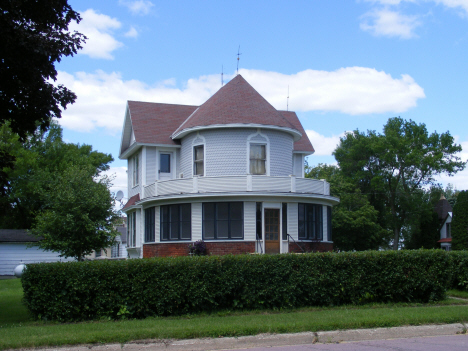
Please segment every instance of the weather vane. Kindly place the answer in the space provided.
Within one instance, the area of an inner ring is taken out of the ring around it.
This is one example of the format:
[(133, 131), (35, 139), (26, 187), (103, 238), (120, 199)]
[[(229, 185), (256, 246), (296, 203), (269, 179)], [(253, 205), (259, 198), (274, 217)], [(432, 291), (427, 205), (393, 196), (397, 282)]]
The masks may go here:
[(223, 80), (223, 64), (222, 66), (221, 79), (222, 87), (224, 85)]
[(240, 56), (242, 53), (240, 53), (240, 45), (239, 45), (237, 57), (237, 75), (239, 74), (238, 72), (239, 68), (239, 64)]

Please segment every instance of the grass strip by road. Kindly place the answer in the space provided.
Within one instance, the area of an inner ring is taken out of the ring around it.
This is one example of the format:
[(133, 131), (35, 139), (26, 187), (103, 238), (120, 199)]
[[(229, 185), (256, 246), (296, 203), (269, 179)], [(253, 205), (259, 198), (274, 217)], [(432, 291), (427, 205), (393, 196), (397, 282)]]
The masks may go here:
[[(80, 344), (125, 343), (133, 340), (154, 339), (181, 339), (207, 337), (220, 337), (250, 335), (262, 333), (283, 333), (345, 329), (401, 326), (402, 325), (416, 325), (436, 323), (468, 322), (468, 305), (463, 301), (450, 299), (437, 304), (378, 304), (359, 306), (346, 306), (322, 308), (311, 308), (287, 311), (266, 311), (232, 312), (226, 311), (209, 315), (194, 315), (178, 317), (150, 318), (144, 320), (104, 321), (64, 324), (45, 322), (35, 322), (17, 318), (4, 316), (4, 301), (0, 303), (0, 349), (52, 346)], [(0, 281), (0, 302), (3, 294), (9, 289), (2, 289), (5, 281)], [(19, 307), (10, 306), (10, 310), (23, 313)], [(10, 303), (16, 303), (10, 299)]]

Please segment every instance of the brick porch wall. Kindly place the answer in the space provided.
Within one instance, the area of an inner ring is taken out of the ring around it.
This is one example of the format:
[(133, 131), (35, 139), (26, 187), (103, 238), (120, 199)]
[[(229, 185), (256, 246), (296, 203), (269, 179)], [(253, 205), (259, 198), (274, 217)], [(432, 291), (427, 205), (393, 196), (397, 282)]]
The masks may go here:
[[(189, 243), (186, 242), (182, 243), (161, 243), (143, 244), (143, 258), (158, 257), (181, 256), (188, 256), (188, 247)], [(206, 242), (207, 250), (208, 254), (215, 255), (238, 254), (251, 253), (255, 252), (255, 242), (235, 241), (230, 242)]]
[[(303, 246), (306, 252), (324, 252), (333, 251), (333, 243), (323, 242), (301, 242), (303, 243), (299, 243), (299, 245)], [(302, 251), (295, 243), (291, 242), (289, 244), (289, 252), (299, 253), (303, 252)]]

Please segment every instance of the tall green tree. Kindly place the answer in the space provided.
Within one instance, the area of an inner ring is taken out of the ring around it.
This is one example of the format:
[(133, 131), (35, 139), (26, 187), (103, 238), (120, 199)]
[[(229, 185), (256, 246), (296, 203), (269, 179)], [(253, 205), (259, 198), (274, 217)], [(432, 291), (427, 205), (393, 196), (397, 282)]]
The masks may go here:
[(306, 177), (317, 179), (325, 179), (330, 183), (331, 195), (336, 196), (340, 198), (340, 203), (332, 208), (332, 220), (333, 240), (335, 249), (345, 251), (378, 249), (387, 246), (389, 232), (379, 225), (378, 220), (379, 212), (370, 204), (366, 195), (361, 193), (360, 189), (353, 183), (351, 179), (345, 177), (339, 168), (332, 165), (320, 164), (315, 167), (306, 167)]
[(429, 134), (424, 124), (418, 124), (398, 118), (389, 118), (382, 135), (374, 131), (369, 131), (365, 134), (357, 130), (344, 136), (334, 153), (336, 159), (344, 175), (354, 180), (359, 186), (363, 193), (369, 194), (369, 200), (381, 213), (381, 224), (392, 229), (393, 235), (393, 248), (398, 250), (401, 238), (402, 228), (408, 225), (410, 214), (414, 209), (414, 202), (413, 195), (423, 187), (435, 184), (435, 176), (443, 173), (451, 175), (465, 168), (466, 163), (461, 161), (457, 155), (461, 150), (461, 146), (454, 143), (454, 139), (449, 132), (440, 134), (436, 132)]
[(53, 193), (54, 189), (53, 179), (73, 166), (83, 169), (91, 169), (90, 177), (99, 177), (102, 171), (107, 170), (113, 159), (111, 155), (93, 151), (91, 146), (67, 143), (63, 142), (61, 126), (53, 122), (48, 132), (38, 131), (23, 142), (19, 141), (19, 136), (11, 131), (7, 123), (0, 128), (0, 150), (5, 150), (14, 157), (11, 167), (3, 167), (2, 171), (8, 180), (3, 189), (4, 196), (0, 197), (0, 206), (3, 210), (0, 214), (0, 228), (19, 229), (30, 229), (37, 213), (41, 212), (45, 207), (44, 194), (48, 192)]
[(465, 190), (460, 192), (457, 197), (457, 201), (453, 209), (452, 228), (452, 250), (468, 250), (468, 191)]
[(75, 101), (76, 95), (61, 84), (57, 86), (53, 83), (57, 77), (57, 72), (54, 65), (64, 56), (72, 56), (81, 48), (85, 38), (82, 34), (68, 31), (68, 27), (71, 21), (81, 21), (80, 15), (72, 9), (67, 0), (1, 0), (0, 6), (0, 125), (8, 121), (13, 132), (18, 134), (23, 141), (27, 135), (34, 133), (38, 125), (44, 132), (48, 127), (53, 117), (60, 118), (62, 109)]

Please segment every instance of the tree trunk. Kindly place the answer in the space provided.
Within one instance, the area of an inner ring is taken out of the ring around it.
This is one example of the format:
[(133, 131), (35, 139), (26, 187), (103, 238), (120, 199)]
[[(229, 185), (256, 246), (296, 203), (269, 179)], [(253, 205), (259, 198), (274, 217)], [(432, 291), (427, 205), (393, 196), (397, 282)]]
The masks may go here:
[(399, 246), (400, 230), (399, 228), (395, 227), (394, 230), (394, 239), (393, 248), (394, 250), (398, 250)]

